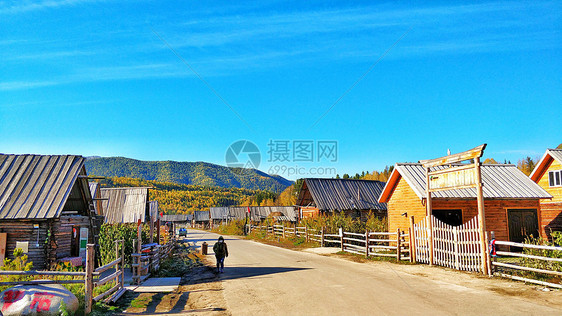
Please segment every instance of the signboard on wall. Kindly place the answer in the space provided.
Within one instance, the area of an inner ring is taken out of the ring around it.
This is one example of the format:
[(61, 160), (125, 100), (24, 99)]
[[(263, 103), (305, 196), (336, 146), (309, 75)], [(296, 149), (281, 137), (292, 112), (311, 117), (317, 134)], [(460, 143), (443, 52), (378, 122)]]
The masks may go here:
[(85, 258), (86, 256), (86, 249), (88, 241), (88, 228), (86, 227), (80, 227), (80, 249), (79, 253), (80, 257)]
[(429, 173), (429, 190), (434, 191), (472, 187), (476, 187), (476, 177), (475, 168), (470, 164), (469, 168), (463, 166), (450, 168)]

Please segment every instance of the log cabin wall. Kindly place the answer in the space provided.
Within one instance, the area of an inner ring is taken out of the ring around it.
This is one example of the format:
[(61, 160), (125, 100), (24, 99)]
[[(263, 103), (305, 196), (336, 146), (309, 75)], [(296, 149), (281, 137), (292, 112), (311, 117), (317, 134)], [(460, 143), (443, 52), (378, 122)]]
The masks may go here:
[[(414, 215), (414, 222), (418, 223), (425, 217), (426, 213), (425, 203), (418, 197), (405, 180), (401, 178), (392, 194), (388, 203), (388, 228), (390, 232), (395, 232), (397, 228), (408, 232), (409, 224), (409, 217)], [(525, 200), (501, 199), (485, 199), (484, 203), (486, 224), (486, 231), (494, 231), (498, 240), (509, 240), (507, 209), (536, 209), (539, 219), (540, 217), (539, 199)], [(462, 210), (462, 218), (464, 224), (478, 214), (477, 203), (476, 199), (465, 200), (461, 199), (432, 199), (432, 205), (434, 210), (443, 209), (458, 209)], [(407, 213), (407, 216), (403, 216), (402, 213)]]
[[(47, 238), (47, 232), (49, 228), (49, 221), (11, 220), (0, 220), (0, 232), (7, 233), (6, 258), (10, 259), (14, 259), (13, 253), (16, 248), (16, 242), (28, 242), (28, 261), (33, 262), (33, 269), (41, 270), (47, 268), (45, 257), (45, 249), (46, 245), (45, 242)], [(39, 228), (34, 228), (35, 224), (39, 225)]]

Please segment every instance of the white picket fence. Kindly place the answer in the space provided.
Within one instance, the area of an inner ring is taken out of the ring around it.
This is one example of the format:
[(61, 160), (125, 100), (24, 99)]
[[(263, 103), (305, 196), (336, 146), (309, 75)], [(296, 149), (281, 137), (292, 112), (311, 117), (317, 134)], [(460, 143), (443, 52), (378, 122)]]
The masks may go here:
[[(433, 254), (434, 264), (459, 270), (470, 271), (481, 271), (482, 268), (481, 263), (480, 237), (477, 216), (462, 225), (458, 226), (449, 225), (431, 216), (433, 231)], [(429, 227), (426, 217), (420, 222), (414, 225), (415, 247), (415, 257), (417, 262), (430, 263)]]

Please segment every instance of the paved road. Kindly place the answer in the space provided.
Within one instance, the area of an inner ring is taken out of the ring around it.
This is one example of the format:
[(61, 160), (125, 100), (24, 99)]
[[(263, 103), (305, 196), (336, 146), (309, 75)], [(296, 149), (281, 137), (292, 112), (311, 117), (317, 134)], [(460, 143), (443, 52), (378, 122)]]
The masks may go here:
[[(225, 273), (220, 276), (223, 281), (224, 293), (230, 312), (234, 315), (437, 315), (500, 315), (561, 314), (560, 310), (535, 301), (491, 290), (482, 284), (497, 282), (514, 283), (477, 278), (467, 274), (426, 267), (403, 266), (384, 262), (370, 263), (357, 263), (347, 260), (299, 251), (289, 250), (231, 237), (226, 237), (230, 255), (226, 261)], [(204, 239), (211, 247), (219, 235), (198, 231), (190, 231), (187, 238), (200, 244)], [(421, 273), (412, 273), (412, 269), (420, 269), (426, 272), (445, 273), (447, 277), (439, 278), (425, 276)], [(560, 295), (559, 293), (550, 292), (545, 294)]]

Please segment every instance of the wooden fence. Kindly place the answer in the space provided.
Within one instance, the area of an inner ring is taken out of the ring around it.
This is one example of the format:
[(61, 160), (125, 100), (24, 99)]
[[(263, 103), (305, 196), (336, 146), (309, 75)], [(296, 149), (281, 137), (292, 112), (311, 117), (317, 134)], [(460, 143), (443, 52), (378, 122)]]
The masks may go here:
[[(475, 217), (463, 225), (457, 226), (448, 225), (431, 215), (433, 231), (433, 247), (429, 243), (430, 239), (430, 232), (427, 217), (418, 223), (413, 225), (415, 257), (415, 261), (425, 263), (430, 263), (432, 258), (434, 264), (463, 271), (481, 271), (482, 267), (481, 262), (481, 253), (480, 238), (477, 217)], [(433, 248), (433, 253), (430, 252)]]
[[(495, 253), (491, 258), (491, 272), (493, 275), (536, 284), (562, 289), (562, 284), (559, 283), (562, 276), (562, 247), (527, 244), (504, 241), (497, 241), (493, 238), (491, 244), (498, 248)], [(518, 249), (512, 252), (511, 248)], [(531, 254), (524, 252), (531, 252)]]
[(132, 266), (133, 276), (133, 282), (139, 284), (151, 276), (149, 275), (159, 270), (160, 264), (170, 253), (173, 249), (176, 243), (175, 238), (171, 238), (165, 245), (151, 244), (140, 246), (140, 251), (131, 255), (133, 260)]
[[(91, 312), (94, 300), (95, 302), (107, 297), (106, 302), (110, 301), (114, 302), (125, 292), (124, 283), (124, 251), (123, 240), (115, 241), (116, 260), (94, 270), (95, 257), (93, 244), (88, 244), (86, 250), (86, 255), (85, 272), (43, 271), (0, 271), (0, 275), (9, 276), (9, 275), (18, 276), (40, 276), (63, 277), (72, 277), (72, 279), (61, 279), (35, 280), (6, 282), (0, 282), (0, 286), (11, 285), (29, 285), (52, 284), (78, 284), (83, 283), (85, 286), (85, 313), (87, 314)], [(116, 284), (108, 290), (95, 297), (93, 295), (95, 288), (115, 280)], [(112, 268), (116, 269), (114, 273), (102, 279), (99, 279), (100, 274)]]
[(368, 256), (377, 256), (396, 257), (397, 260), (407, 260), (412, 261), (410, 254), (411, 245), (410, 240), (410, 234), (403, 232), (398, 229), (397, 232), (370, 232), (360, 233), (344, 232), (341, 228), (338, 234), (329, 234), (320, 229), (320, 231), (306, 227), (288, 227), (284, 225), (260, 226), (248, 225), (249, 231), (256, 229), (260, 230), (272, 235), (285, 238), (289, 236), (303, 237), (308, 241), (314, 241), (320, 243), (322, 247), (340, 247), (341, 251)]

